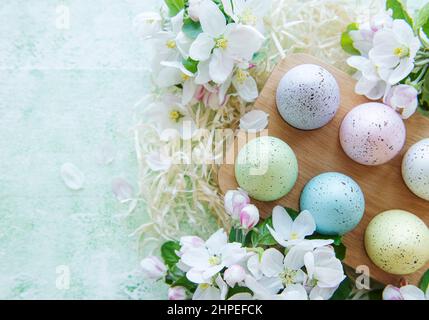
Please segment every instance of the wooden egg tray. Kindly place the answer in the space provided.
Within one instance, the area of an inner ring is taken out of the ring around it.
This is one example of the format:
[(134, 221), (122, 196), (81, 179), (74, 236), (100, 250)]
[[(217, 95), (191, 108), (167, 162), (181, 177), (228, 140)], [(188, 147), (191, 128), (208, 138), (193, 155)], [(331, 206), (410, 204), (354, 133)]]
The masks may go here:
[[(370, 100), (354, 93), (355, 80), (347, 74), (311, 56), (303, 54), (295, 54), (289, 56), (277, 65), (267, 82), (255, 104), (255, 108), (269, 113), (269, 121), (268, 134), (279, 138), (288, 143), (296, 153), (299, 165), (299, 176), (296, 184), (291, 192), (283, 198), (273, 202), (251, 201), (258, 206), (263, 217), (271, 216), (272, 208), (277, 205), (299, 209), (299, 198), (304, 185), (312, 178), (320, 173), (332, 171), (343, 173), (353, 178), (361, 187), (365, 195), (366, 207), (364, 216), (357, 228), (343, 237), (344, 243), (347, 248), (345, 263), (354, 268), (360, 265), (365, 265), (369, 267), (371, 277), (385, 284), (398, 284), (401, 276), (388, 274), (374, 265), (367, 256), (364, 246), (364, 232), (371, 219), (380, 212), (391, 209), (402, 209), (414, 213), (422, 219), (429, 225), (429, 202), (417, 197), (408, 189), (403, 181), (401, 173), (401, 164), (403, 156), (410, 146), (422, 139), (429, 137), (429, 119), (417, 113), (406, 121), (407, 133), (406, 145), (396, 158), (384, 165), (372, 167), (358, 164), (346, 156), (341, 147), (339, 140), (339, 129), (342, 119), (354, 107)], [(276, 90), (279, 82), (285, 73), (296, 65), (310, 63), (322, 66), (334, 75), (340, 87), (341, 97), (340, 107), (334, 119), (327, 125), (321, 129), (310, 131), (304, 131), (293, 128), (282, 119), (276, 108)], [(234, 164), (223, 164), (220, 169), (218, 177), (220, 188), (223, 193), (227, 191), (238, 187), (234, 174)], [(425, 267), (416, 272), (405, 277), (411, 284), (417, 284), (425, 270), (429, 269), (429, 262)], [(238, 149), (234, 142), (235, 147), (230, 148), (234, 159)], [(235, 139), (246, 139), (242, 131)]]

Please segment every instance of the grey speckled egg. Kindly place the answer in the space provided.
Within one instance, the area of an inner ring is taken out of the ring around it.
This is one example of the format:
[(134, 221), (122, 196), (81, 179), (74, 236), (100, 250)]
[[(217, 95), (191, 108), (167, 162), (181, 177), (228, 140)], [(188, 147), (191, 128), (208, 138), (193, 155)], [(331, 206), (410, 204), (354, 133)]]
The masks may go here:
[(429, 230), (423, 221), (413, 214), (402, 210), (390, 210), (379, 214), (368, 224), (365, 234), (365, 247), (368, 255), (375, 265), (389, 273), (403, 275), (413, 273), (425, 265), (429, 258)]
[(279, 199), (288, 193), (294, 185), (298, 176), (298, 165), (296, 157), (292, 149), (286, 143), (279, 139), (274, 137), (264, 136), (253, 140), (246, 144), (240, 151), (237, 157), (235, 165), (235, 173), (236, 179), (241, 188), (248, 192), (251, 197), (257, 200), (264, 201), (271, 201)]
[(419, 197), (428, 201), (429, 201), (429, 138), (420, 141), (415, 144), (408, 150), (403, 159), (402, 166), (402, 175), (404, 180), (406, 184), (413, 193)]
[(276, 95), (277, 107), (280, 114), (287, 123), (296, 128), (304, 130), (311, 130), (321, 128), (333, 119), (338, 109), (340, 101), (340, 94), (338, 85), (332, 74), (320, 66), (312, 64), (303, 64), (293, 68), (285, 74), (279, 84)]
[(360, 187), (354, 180), (344, 174), (333, 172), (328, 172), (317, 176), (310, 180), (304, 188), (300, 200), (300, 209), (309, 211), (313, 216), (316, 223), (317, 231), (322, 234), (329, 235), (342, 235), (354, 229), (359, 223), (363, 216), (365, 209), (365, 199)]
[(406, 138), (406, 129), (403, 121), (396, 111), (384, 104), (371, 102), (359, 105), (351, 110), (345, 117), (341, 125), (340, 132), (340, 139), (341, 145), (344, 151), (350, 158), (359, 163), (365, 165), (381, 165), (393, 159), (403, 148)]

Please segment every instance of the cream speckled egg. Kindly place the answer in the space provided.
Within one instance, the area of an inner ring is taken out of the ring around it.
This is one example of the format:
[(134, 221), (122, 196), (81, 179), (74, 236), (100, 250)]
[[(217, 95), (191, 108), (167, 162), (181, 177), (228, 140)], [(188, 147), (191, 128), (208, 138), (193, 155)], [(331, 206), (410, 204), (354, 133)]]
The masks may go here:
[(400, 152), (404, 145), (406, 137), (406, 129), (404, 124), (398, 113), (391, 108), (381, 103), (366, 103), (356, 107), (349, 112), (344, 119), (341, 125), (340, 132), (340, 140), (343, 150), (350, 158), (359, 163), (365, 165), (381, 165), (391, 160)]
[(429, 138), (420, 141), (415, 144), (408, 150), (403, 159), (402, 166), (402, 175), (405, 182), (409, 189), (415, 194), (419, 197), (429, 201)]
[(365, 245), (367, 253), (371, 260), (380, 268), (389, 273), (403, 275), (413, 273), (425, 265), (429, 258), (429, 230), (423, 221), (413, 214), (402, 210), (391, 210), (378, 214), (369, 224), (365, 233)]
[(298, 176), (298, 165), (296, 157), (293, 151), (288, 144), (277, 138), (273, 137), (265, 136), (253, 140), (246, 144), (240, 151), (237, 157), (235, 165), (235, 176), (240, 187), (249, 193), (252, 198), (262, 201), (271, 201), (279, 199), (288, 193), (294, 185)]
[(340, 94), (338, 85), (332, 74), (320, 66), (312, 64), (303, 64), (293, 68), (286, 73), (279, 84), (276, 95), (277, 107), (282, 118), (293, 127), (304, 130), (310, 130), (322, 127), (332, 120), (338, 110), (340, 99)]

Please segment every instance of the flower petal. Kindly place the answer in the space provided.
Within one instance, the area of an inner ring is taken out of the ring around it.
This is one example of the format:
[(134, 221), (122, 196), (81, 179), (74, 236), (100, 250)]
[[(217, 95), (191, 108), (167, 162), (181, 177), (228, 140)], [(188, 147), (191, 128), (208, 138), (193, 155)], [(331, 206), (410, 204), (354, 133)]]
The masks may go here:
[(249, 102), (253, 102), (258, 96), (258, 90), (257, 85), (255, 80), (252, 76), (248, 75), (247, 76), (243, 83), (235, 77), (233, 78), (232, 82), (237, 91), (239, 95), (244, 101)]
[(191, 268), (186, 274), (187, 279), (194, 283), (201, 284), (201, 283), (205, 283), (207, 282), (203, 275), (203, 271), (199, 270), (195, 268)]
[(209, 0), (205, 0), (200, 6), (200, 15), (199, 17), (201, 25), (203, 31), (211, 36), (211, 37), (216, 38), (223, 34), (226, 28), (226, 20), (224, 15), (219, 8), (213, 1)]
[(207, 249), (208, 249), (211, 255), (216, 255), (220, 254), (227, 243), (227, 236), (224, 230), (223, 229), (219, 229), (219, 230), (209, 237), (209, 238), (206, 242)]
[(408, 58), (404, 58), (403, 60), (402, 58), (399, 64), (393, 71), (390, 75), (388, 82), (391, 86), (397, 83), (409, 75), (414, 68), (414, 64), (412, 60)]
[(329, 300), (338, 288), (339, 287), (327, 288), (322, 288), (318, 286), (315, 286), (311, 291), (309, 296), (310, 298), (310, 300)]
[(126, 201), (132, 199), (134, 195), (134, 189), (128, 181), (122, 178), (119, 177), (114, 179), (113, 180), (111, 184), (112, 190), (117, 199), (122, 202), (122, 201)]
[(206, 33), (200, 33), (197, 37), (195, 41), (191, 44), (189, 52), (190, 57), (194, 60), (199, 61), (205, 61), (209, 59), (212, 50), (215, 45), (215, 42), (211, 36)]
[(209, 258), (210, 257), (208, 251), (203, 248), (195, 248), (187, 250), (181, 257), (182, 262), (191, 267), (192, 268), (197, 268), (198, 270), (202, 270), (206, 269), (210, 266), (208, 262)]
[(276, 206), (273, 210), (272, 217), (272, 221), (274, 230), (282, 236), (284, 240), (289, 240), (291, 231), (292, 229), (293, 221), (292, 219), (284, 208), (280, 206)]
[(307, 244), (301, 244), (293, 247), (288, 251), (285, 257), (284, 262), (284, 266), (288, 267), (290, 269), (297, 270), (301, 269), (304, 265), (305, 264), (304, 260), (304, 256), (313, 249), (311, 245)]
[(211, 79), (216, 83), (220, 84), (226, 81), (233, 71), (233, 67), (234, 63), (232, 58), (223, 53), (221, 49), (215, 49), (213, 53), (211, 61), (209, 67), (209, 71)]
[(226, 50), (228, 55), (232, 57), (233, 59), (241, 61), (241, 60), (250, 61), (255, 53), (259, 51), (264, 41), (264, 36), (258, 31), (254, 28), (250, 26), (245, 25), (229, 24), (225, 36), (228, 41), (228, 46)]
[(155, 81), (157, 85), (161, 88), (165, 88), (176, 85), (182, 83), (181, 71), (179, 69), (172, 67), (163, 67), (158, 74), (158, 75)]
[(182, 104), (186, 105), (191, 102), (191, 101), (195, 94), (197, 89), (197, 85), (195, 84), (194, 79), (189, 79), (183, 83), (182, 102)]
[(272, 248), (269, 248), (263, 253), (261, 261), (261, 269), (264, 275), (268, 277), (273, 277), (278, 275), (283, 269), (283, 261), (284, 257), (282, 253), (276, 249)]
[(195, 83), (199, 85), (203, 85), (211, 81), (209, 70), (209, 66), (210, 62), (209, 60), (205, 61), (200, 61), (198, 65), (198, 70), (197, 75), (195, 79)]
[(281, 294), (284, 300), (308, 300), (308, 296), (306, 291), (304, 287), (302, 285), (296, 284), (292, 284), (288, 286), (287, 286), (283, 292)]
[(85, 181), (85, 177), (83, 173), (74, 165), (71, 163), (66, 163), (64, 164), (63, 164), (60, 170), (62, 179), (67, 187), (73, 190), (77, 190), (82, 189)]
[(301, 212), (294, 221), (292, 225), (292, 232), (294, 232), (299, 235), (299, 238), (305, 238), (305, 237), (313, 234), (316, 229), (316, 225), (313, 217), (309, 211), (305, 210), (305, 211)]
[(402, 295), (404, 300), (425, 300), (425, 295), (423, 291), (417, 287), (412, 285), (408, 285), (404, 286), (399, 289)]
[(400, 289), (392, 285), (387, 285), (383, 291), (382, 296), (383, 300), (404, 300), (404, 299), (401, 293)]
[(252, 130), (259, 131), (264, 129), (268, 126), (268, 122), (269, 114), (261, 110), (252, 110), (244, 115), (240, 120), (240, 129), (248, 131), (248, 130)]

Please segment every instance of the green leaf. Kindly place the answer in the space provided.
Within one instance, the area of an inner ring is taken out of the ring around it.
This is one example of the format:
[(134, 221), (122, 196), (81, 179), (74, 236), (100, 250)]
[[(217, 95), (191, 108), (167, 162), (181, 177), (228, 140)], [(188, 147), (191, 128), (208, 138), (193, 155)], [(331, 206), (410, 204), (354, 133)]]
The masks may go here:
[(165, 263), (169, 268), (173, 268), (177, 263), (180, 259), (179, 255), (178, 257), (175, 251), (181, 250), (180, 249), (180, 244), (177, 242), (172, 241), (168, 241), (163, 244), (161, 248), (161, 255)]
[(341, 36), (341, 46), (345, 52), (346, 52), (352, 55), (360, 55), (360, 52), (355, 48), (353, 44), (353, 40), (350, 35), (350, 31), (358, 30), (360, 26), (356, 23), (352, 23), (347, 26), (346, 31), (343, 32)]
[(185, 6), (185, 0), (164, 0), (166, 4), (169, 9), (169, 15), (172, 17), (177, 15)]
[(252, 291), (248, 288), (246, 287), (236, 286), (233, 288), (232, 288), (228, 291), (227, 298), (228, 299), (234, 295), (240, 293), (250, 293), (251, 295)]
[(426, 25), (429, 25), (429, 3), (427, 3), (427, 4), (423, 6), (424, 7), (420, 9), (416, 18), (414, 27), (417, 32), (420, 28), (421, 28)]
[(405, 5), (399, 0), (387, 0), (386, 3), (386, 10), (391, 9), (393, 13), (392, 15), (393, 19), (400, 19), (405, 20), (412, 28), (413, 26), (413, 21), (412, 19), (406, 10)]
[(422, 88), (422, 92), (420, 96), (420, 111), (424, 112), (422, 113), (424, 114), (429, 112), (429, 72), (426, 73), (426, 74)]
[(428, 39), (429, 37), (429, 19), (422, 27), (422, 29)]
[(197, 284), (196, 284), (192, 282), (184, 275), (175, 281), (171, 284), (171, 287), (174, 287), (181, 286), (187, 289), (192, 293), (194, 293), (197, 288)]
[(235, 227), (231, 227), (231, 230), (230, 230), (228, 242), (233, 243), (231, 242), (236, 242), (237, 236), (237, 229)]
[(184, 20), (184, 24), (182, 30), (187, 37), (191, 39), (196, 39), (198, 35), (202, 32), (202, 28), (200, 23), (194, 21), (189, 17)]
[(347, 250), (344, 244), (343, 245), (342, 243), (338, 245), (334, 245), (334, 250), (337, 258), (342, 261), (345, 259), (346, 255), (346, 250)]
[(429, 268), (424, 274), (420, 281), (420, 282), (419, 286), (422, 291), (425, 292), (428, 290), (429, 284)]
[(264, 220), (257, 225), (251, 232), (251, 242), (254, 248), (255, 247), (262, 245), (270, 246), (278, 243), (275, 240), (272, 236), (267, 227), (268, 224), (271, 228), (272, 226), (272, 219), (271, 217)]
[(378, 290), (374, 290), (370, 291), (368, 295), (369, 295), (369, 300), (382, 300), (382, 297), (383, 289), (376, 289)]
[(193, 60), (193, 59), (189, 57), (188, 59), (183, 59), (182, 62), (183, 66), (189, 71), (195, 74), (197, 72), (198, 68), (198, 63), (200, 62)]
[(350, 295), (353, 288), (353, 283), (349, 278), (345, 278), (333, 295), (330, 300), (346, 300)]

